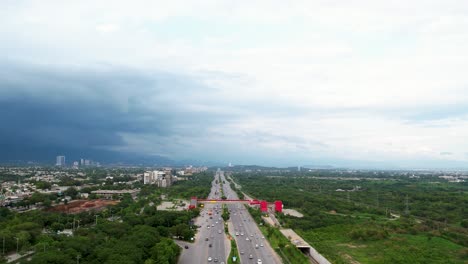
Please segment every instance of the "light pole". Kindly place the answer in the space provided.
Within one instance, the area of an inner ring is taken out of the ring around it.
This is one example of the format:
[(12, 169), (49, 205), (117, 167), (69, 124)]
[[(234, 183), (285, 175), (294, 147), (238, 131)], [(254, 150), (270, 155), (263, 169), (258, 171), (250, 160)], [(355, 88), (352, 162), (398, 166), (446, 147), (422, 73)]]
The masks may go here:
[(19, 238), (17, 237), (15, 237), (17, 241), (17, 245), (16, 254), (18, 254), (19, 248)]

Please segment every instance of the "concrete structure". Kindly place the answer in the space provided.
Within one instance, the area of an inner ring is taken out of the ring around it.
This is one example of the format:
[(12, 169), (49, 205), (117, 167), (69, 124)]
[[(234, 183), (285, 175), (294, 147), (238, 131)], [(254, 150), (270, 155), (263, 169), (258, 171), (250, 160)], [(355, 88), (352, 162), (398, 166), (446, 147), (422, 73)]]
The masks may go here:
[(260, 211), (265, 213), (266, 212), (268, 211), (268, 205), (266, 201), (261, 201), (260, 204)]
[(282, 201), (278, 200), (274, 202), (275, 206), (275, 211), (281, 213), (283, 208), (283, 206)]
[(65, 166), (65, 156), (57, 156), (56, 159), (56, 166)]
[(143, 180), (144, 184), (155, 184), (159, 187), (167, 187), (171, 186), (175, 179), (172, 175), (172, 174), (171, 170), (161, 171), (162, 170), (157, 170), (155, 171), (151, 171), (145, 172), (143, 176)]
[(300, 250), (312, 259), (315, 263), (322, 264), (331, 264), (328, 260), (319, 253), (312, 247), (301, 237), (291, 229), (280, 229), (281, 233), (287, 238), (289, 239), (292, 244), (293, 244)]

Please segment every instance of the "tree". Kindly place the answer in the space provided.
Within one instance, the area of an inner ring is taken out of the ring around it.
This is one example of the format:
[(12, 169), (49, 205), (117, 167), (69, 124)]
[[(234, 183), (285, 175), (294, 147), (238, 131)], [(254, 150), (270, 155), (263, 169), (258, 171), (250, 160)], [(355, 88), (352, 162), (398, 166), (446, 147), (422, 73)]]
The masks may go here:
[(76, 188), (74, 187), (69, 187), (68, 189), (64, 191), (64, 193), (66, 196), (70, 196), (72, 199), (76, 199), (76, 198), (78, 194), (78, 192)]

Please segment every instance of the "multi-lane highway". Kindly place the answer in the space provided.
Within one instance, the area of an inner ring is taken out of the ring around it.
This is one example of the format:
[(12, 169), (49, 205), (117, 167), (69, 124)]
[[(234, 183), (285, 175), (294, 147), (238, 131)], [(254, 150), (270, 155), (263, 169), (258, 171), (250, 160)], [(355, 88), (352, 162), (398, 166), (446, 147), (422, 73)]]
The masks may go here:
[[(195, 224), (199, 227), (194, 243), (190, 243), (178, 242), (184, 248), (179, 259), (179, 264), (216, 263), (222, 264), (226, 263), (230, 250), (230, 243), (224, 231), (224, 222), (222, 218), (222, 207), (220, 204), (206, 203), (199, 217), (195, 220)], [(281, 263), (281, 261), (262, 234), (253, 219), (243, 205), (244, 204), (229, 204), (230, 217), (231, 235), (236, 241), (240, 256), (240, 263), (245, 264), (251, 263), (258, 264), (270, 264)], [(223, 171), (218, 170), (213, 181), (209, 199), (221, 199), (221, 183), (225, 182), (222, 187), (225, 196), (229, 199), (238, 199), (237, 195), (231, 188), (224, 175)]]
[[(232, 230), (233, 236), (236, 240), (237, 245), (241, 260), (241, 263), (268, 263), (266, 264), (282, 263), (280, 259), (264, 237), (251, 216), (242, 204), (230, 204), (228, 207), (230, 211), (230, 221), (234, 230)], [(223, 186), (225, 196), (229, 199), (238, 199), (237, 194), (231, 189), (229, 184), (226, 180), (223, 172), (220, 172), (219, 175), (222, 181), (227, 182)]]
[[(189, 243), (181, 243), (184, 247), (179, 260), (179, 264), (215, 263), (225, 264), (230, 250), (230, 244), (224, 232), (224, 222), (221, 217), (222, 211), (221, 205), (218, 204), (206, 203), (204, 209), (202, 209), (200, 216), (195, 221), (195, 225), (199, 226), (198, 232), (195, 237), (195, 241), (193, 244)], [(213, 199), (220, 199), (221, 195), (220, 193), (219, 174), (218, 172), (212, 183), (212, 186), (210, 194), (208, 198)]]

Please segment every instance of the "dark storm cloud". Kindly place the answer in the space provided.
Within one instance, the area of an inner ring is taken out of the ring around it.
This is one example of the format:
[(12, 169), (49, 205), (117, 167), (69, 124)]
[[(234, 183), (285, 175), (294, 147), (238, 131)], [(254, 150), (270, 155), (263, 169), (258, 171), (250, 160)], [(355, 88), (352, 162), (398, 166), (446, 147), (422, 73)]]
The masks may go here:
[(181, 99), (170, 94), (185, 89), (190, 92), (207, 88), (185, 77), (162, 73), (147, 75), (134, 70), (105, 67), (84, 70), (75, 68), (43, 67), (35, 67), (12, 64), (0, 66), (0, 144), (3, 150), (40, 148), (63, 150), (72, 149), (86, 151), (93, 149), (110, 149), (126, 145), (120, 133), (166, 135), (177, 132), (173, 126), (175, 122), (195, 123), (203, 119), (207, 122), (216, 122), (220, 117), (199, 114), (193, 112), (184, 117), (184, 112), (191, 111), (179, 105), (184, 101), (191, 101), (188, 97)]

